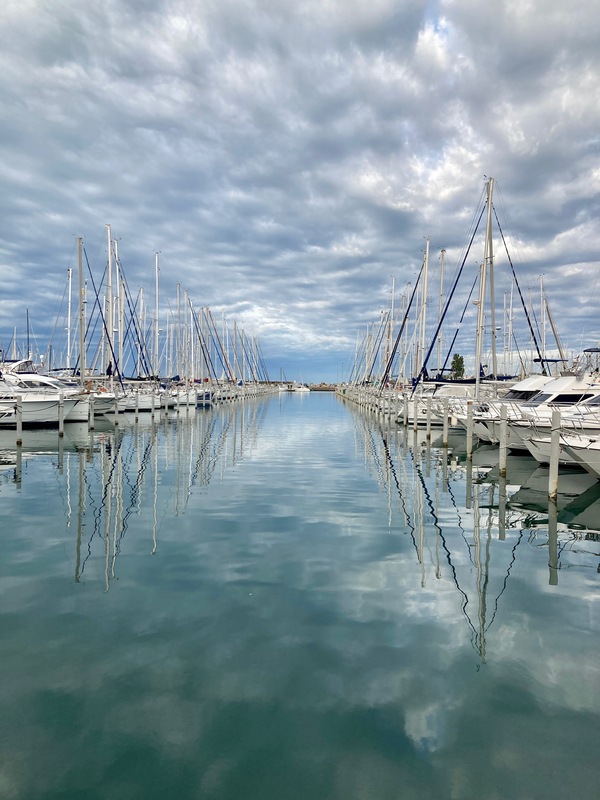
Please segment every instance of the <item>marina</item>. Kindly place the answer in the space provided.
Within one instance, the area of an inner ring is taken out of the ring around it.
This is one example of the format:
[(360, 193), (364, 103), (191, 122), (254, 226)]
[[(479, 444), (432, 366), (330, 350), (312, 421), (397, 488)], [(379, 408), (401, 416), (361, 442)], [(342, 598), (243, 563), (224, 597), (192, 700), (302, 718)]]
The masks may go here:
[(2, 200), (0, 338), (0, 800), (566, 800), (596, 800), (600, 795), (595, 749), (600, 721), (600, 376), (598, 171), (600, 16), (593, 0), (566, 3), (347, 2), (306, 3), (191, 0), (93, 3), (8, 0), (0, 13)]
[(505, 476), (499, 473), (499, 447), (475, 440), (469, 457), (466, 431), (414, 428), (334, 393), (290, 391), (195, 408), (101, 418), (92, 426), (70, 422), (63, 430), (24, 430), (22, 445), (15, 446), (13, 430), (0, 431), (3, 561), (0, 576), (3, 642), (0, 786), (4, 797), (72, 797), (309, 798), (566, 797), (576, 775), (578, 797), (591, 800), (598, 793), (593, 749), (599, 720), (598, 623), (600, 544), (600, 483), (585, 471), (561, 466), (557, 502), (548, 501), (548, 470), (526, 453), (508, 452)]

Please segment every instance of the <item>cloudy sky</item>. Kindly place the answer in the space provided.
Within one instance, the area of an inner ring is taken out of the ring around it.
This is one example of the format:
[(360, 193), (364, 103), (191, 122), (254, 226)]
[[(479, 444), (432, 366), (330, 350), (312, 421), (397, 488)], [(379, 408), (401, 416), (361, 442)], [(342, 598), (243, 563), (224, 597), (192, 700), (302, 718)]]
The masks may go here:
[[(155, 251), (160, 251), (160, 325), (176, 305), (177, 283), (197, 307), (205, 306), (258, 337), (271, 377), (336, 380), (352, 361), (357, 340), (390, 304), (394, 283), (396, 308), (420, 269), (427, 237), (432, 251), (428, 319), (433, 324), (438, 306), (440, 249), (446, 248), (447, 286), (456, 270), (488, 175), (496, 180), (495, 204), (525, 296), (536, 297), (541, 275), (562, 340), (572, 351), (598, 343), (600, 332), (596, 303), (600, 250), (598, 215), (600, 176), (600, 15), (596, 0), (430, 0), (103, 0), (3, 0), (0, 9), (1, 194), (0, 261), (4, 278), (0, 295), (0, 349), (9, 349), (15, 328), (22, 348), (29, 314), (32, 349), (61, 348), (67, 269), (76, 267), (75, 236), (82, 236), (93, 275), (100, 282), (107, 257), (106, 224), (110, 222), (130, 289), (153, 302)], [(467, 260), (473, 276), (484, 253), (480, 247)]]

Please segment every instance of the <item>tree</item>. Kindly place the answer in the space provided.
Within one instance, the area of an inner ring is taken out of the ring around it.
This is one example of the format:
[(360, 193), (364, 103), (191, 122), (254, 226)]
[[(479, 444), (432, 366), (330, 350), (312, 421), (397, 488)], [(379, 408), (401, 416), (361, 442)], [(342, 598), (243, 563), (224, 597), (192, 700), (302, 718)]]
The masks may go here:
[(464, 372), (465, 368), (464, 363), (464, 359), (461, 354), (455, 353), (453, 356), (451, 364), (451, 375), (453, 379), (460, 379), (464, 377)]

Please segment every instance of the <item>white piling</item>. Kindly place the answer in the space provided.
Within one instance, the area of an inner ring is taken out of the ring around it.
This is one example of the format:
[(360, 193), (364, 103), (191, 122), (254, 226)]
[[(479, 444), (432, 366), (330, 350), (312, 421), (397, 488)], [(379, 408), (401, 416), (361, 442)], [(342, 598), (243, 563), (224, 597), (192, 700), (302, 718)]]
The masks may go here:
[(20, 446), (23, 440), (22, 437), (23, 424), (22, 411), (22, 396), (18, 395), (16, 399), (16, 444)]
[(473, 451), (473, 404), (472, 400), (467, 400), (467, 417), (466, 440), (466, 456), (468, 460), (472, 459)]
[(558, 532), (557, 528), (558, 516), (557, 504), (554, 500), (550, 499), (548, 505), (548, 555), (549, 577), (549, 585), (554, 586), (558, 585)]
[(559, 409), (554, 408), (552, 412), (551, 425), (551, 446), (549, 470), (549, 476), (548, 495), (550, 500), (556, 500), (558, 492), (558, 466), (560, 447), (561, 416)]
[(92, 391), (89, 394), (88, 419), (88, 426), (90, 430), (93, 430), (95, 426), (95, 397)]
[(505, 541), (506, 536), (506, 515), (507, 493), (507, 484), (505, 475), (501, 475), (499, 481), (499, 540)]
[(58, 411), (59, 438), (62, 438), (64, 435), (64, 397), (63, 392), (59, 392)]
[(507, 450), (508, 432), (507, 409), (503, 403), (500, 410), (500, 427), (499, 450), (499, 475), (502, 477), (506, 477), (507, 463)]
[(431, 438), (431, 421), (432, 409), (431, 405), (432, 401), (431, 398), (427, 398), (426, 404), (427, 412), (427, 420), (426, 435), (428, 442)]
[(448, 398), (443, 398), (443, 436), (442, 434), (443, 441), (443, 446), (447, 448), (449, 439), (449, 402)]

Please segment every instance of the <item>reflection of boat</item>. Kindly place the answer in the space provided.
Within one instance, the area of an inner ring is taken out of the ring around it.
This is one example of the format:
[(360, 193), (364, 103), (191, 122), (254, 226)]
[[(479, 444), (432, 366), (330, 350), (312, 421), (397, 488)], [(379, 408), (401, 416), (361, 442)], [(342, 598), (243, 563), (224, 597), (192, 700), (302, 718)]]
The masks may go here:
[[(527, 481), (511, 498), (511, 504), (544, 511), (548, 509), (549, 475), (548, 467), (540, 466), (531, 474)], [(559, 491), (557, 499), (557, 505), (559, 509), (563, 508), (576, 497), (584, 493), (595, 483), (596, 479), (592, 476), (583, 471), (572, 468), (560, 468), (558, 481)]]
[(600, 482), (596, 481), (593, 485), (580, 495), (563, 507), (558, 517), (558, 521), (565, 524), (570, 528), (577, 529), (600, 530)]
[[(64, 437), (59, 437), (57, 428), (34, 428), (24, 430), (22, 434), (22, 445), (20, 445), (21, 452), (25, 454), (29, 453), (33, 454), (56, 453), (60, 450), (73, 452), (91, 447), (92, 435), (87, 423), (73, 422), (64, 428)], [(15, 453), (17, 449), (15, 431), (0, 430), (0, 454)]]
[[(539, 466), (538, 462), (529, 455), (522, 452), (515, 452), (511, 451), (507, 453), (506, 470), (506, 483), (513, 486), (520, 487), (524, 485), (529, 479), (532, 474)], [(500, 479), (498, 462), (489, 471), (486, 476), (485, 482), (499, 483)]]

